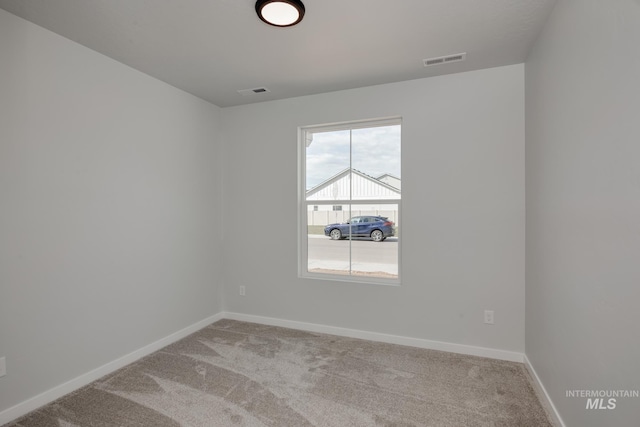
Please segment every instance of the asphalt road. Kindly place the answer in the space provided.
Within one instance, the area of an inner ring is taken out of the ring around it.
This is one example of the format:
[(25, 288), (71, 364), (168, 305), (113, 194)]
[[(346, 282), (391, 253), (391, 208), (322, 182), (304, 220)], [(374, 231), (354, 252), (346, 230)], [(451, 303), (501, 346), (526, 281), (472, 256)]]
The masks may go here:
[(313, 260), (342, 261), (349, 261), (349, 256), (350, 244), (351, 242), (351, 260), (355, 263), (384, 264), (398, 265), (398, 237), (391, 237), (381, 242), (374, 242), (368, 239), (341, 240), (331, 240), (330, 237), (310, 235), (308, 239), (308, 259)]

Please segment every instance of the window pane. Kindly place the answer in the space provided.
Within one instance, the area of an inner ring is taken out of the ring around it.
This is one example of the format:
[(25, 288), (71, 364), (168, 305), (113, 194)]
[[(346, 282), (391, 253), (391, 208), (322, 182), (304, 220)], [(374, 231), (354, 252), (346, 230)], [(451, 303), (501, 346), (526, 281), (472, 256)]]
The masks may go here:
[[(400, 153), (401, 145), (401, 125), (395, 125), (358, 129), (352, 130), (352, 169), (359, 172), (400, 190), (401, 169), (400, 165), (401, 157)], [(384, 198), (373, 195), (368, 195), (367, 199), (386, 198), (401, 198), (396, 194), (391, 195), (387, 193)], [(354, 190), (354, 199), (359, 195)]]
[[(341, 178), (337, 174), (348, 172), (350, 165), (350, 130), (345, 130), (328, 132), (307, 132), (305, 189), (307, 190), (307, 200), (333, 200), (349, 198), (348, 187), (344, 188), (335, 182), (331, 183), (332, 178), (336, 181)], [(317, 193), (312, 190), (322, 188), (321, 192)]]
[(325, 274), (346, 276), (359, 281), (368, 278), (377, 283), (398, 283), (399, 273), (399, 246), (398, 227), (401, 193), (400, 145), (401, 128), (399, 119), (384, 119), (379, 121), (311, 127), (304, 130), (302, 143), (303, 199), (301, 247), (304, 255), (300, 267), (302, 274), (318, 275)]
[(351, 275), (381, 278), (398, 278), (398, 249), (399, 239), (398, 234), (399, 230), (398, 226), (399, 210), (398, 204), (354, 204), (351, 211), (352, 217), (359, 219), (351, 226)]
[(334, 210), (335, 206), (329, 205), (319, 205), (318, 211), (308, 210), (308, 251), (307, 271), (313, 273), (350, 275), (350, 261), (349, 226), (339, 225), (348, 222), (350, 217), (349, 206), (345, 206), (343, 210)]
[(382, 203), (378, 204), (361, 204), (348, 206), (342, 211), (330, 210), (331, 205), (321, 205), (316, 212), (309, 204), (308, 217), (308, 258), (307, 271), (314, 273), (336, 274), (380, 278), (398, 278), (399, 207), (397, 203)]

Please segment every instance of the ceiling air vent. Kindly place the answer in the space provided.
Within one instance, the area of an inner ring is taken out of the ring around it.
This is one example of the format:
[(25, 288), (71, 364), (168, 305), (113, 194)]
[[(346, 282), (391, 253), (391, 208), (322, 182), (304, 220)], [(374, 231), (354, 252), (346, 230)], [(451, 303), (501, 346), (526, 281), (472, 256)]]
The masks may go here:
[(466, 53), (461, 53), (459, 54), (451, 55), (439, 57), (429, 58), (423, 60), (425, 68), (426, 67), (443, 64), (447, 63), (463, 61), (466, 57)]
[(239, 90), (237, 92), (244, 96), (254, 95), (271, 92), (270, 91), (270, 90), (264, 87), (258, 87), (260, 88), (256, 88)]

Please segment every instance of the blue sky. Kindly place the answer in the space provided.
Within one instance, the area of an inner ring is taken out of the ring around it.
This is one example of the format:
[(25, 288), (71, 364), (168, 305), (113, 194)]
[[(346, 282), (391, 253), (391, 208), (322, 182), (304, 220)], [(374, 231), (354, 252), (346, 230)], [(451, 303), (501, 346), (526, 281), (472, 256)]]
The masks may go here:
[(401, 178), (400, 157), (400, 137), (401, 129), (400, 125), (388, 126), (326, 132), (318, 132), (313, 134), (313, 141), (306, 151), (306, 189), (311, 188), (349, 167), (350, 163), (350, 139), (352, 143), (351, 149), (353, 157), (352, 162), (352, 167), (371, 176), (376, 177), (388, 173)]

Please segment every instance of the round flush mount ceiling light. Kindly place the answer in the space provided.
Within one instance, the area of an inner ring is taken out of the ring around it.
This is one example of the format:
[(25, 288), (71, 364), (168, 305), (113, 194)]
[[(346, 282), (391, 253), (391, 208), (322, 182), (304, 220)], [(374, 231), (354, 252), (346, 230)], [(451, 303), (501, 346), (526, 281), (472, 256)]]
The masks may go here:
[(255, 5), (256, 12), (261, 20), (270, 25), (280, 27), (287, 27), (295, 25), (301, 21), (305, 13), (305, 8), (302, 2), (298, 0), (258, 0)]

